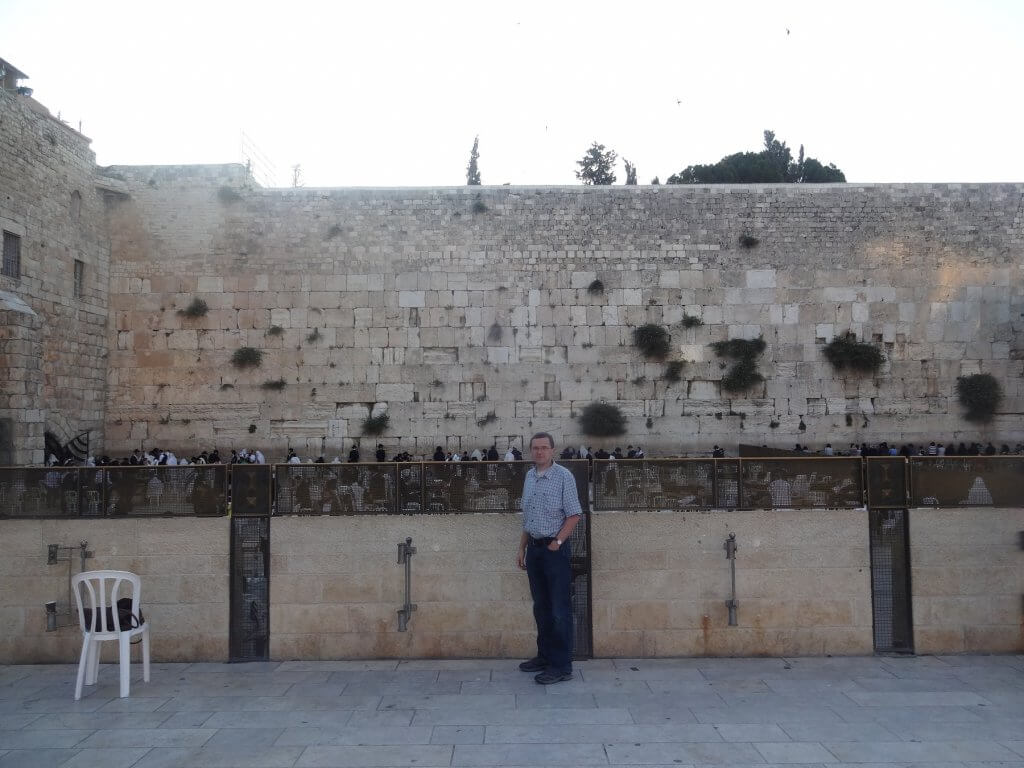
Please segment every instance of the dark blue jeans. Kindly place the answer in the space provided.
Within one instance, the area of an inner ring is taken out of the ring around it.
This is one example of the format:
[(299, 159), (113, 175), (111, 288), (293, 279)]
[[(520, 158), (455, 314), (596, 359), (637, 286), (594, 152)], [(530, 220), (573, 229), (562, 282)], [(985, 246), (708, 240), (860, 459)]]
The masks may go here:
[(549, 671), (568, 674), (572, 671), (573, 629), (573, 617), (570, 593), (571, 583), (571, 543), (565, 542), (558, 551), (551, 551), (545, 546), (527, 546), (525, 559), (537, 629), (537, 655), (547, 662)]

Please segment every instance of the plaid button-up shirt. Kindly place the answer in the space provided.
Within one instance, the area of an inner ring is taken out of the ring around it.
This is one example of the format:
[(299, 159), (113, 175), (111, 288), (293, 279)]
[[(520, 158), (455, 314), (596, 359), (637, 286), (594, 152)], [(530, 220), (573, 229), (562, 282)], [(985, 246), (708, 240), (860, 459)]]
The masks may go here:
[(522, 499), (523, 527), (527, 534), (537, 538), (554, 536), (561, 528), (566, 518), (582, 514), (574, 476), (568, 469), (554, 462), (548, 470), (540, 475), (534, 466), (526, 474)]

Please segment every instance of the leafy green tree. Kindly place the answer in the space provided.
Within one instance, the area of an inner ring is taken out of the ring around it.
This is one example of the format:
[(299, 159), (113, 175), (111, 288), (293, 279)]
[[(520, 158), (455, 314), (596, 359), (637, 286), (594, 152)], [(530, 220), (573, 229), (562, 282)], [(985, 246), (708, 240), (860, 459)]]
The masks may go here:
[(577, 178), (587, 185), (611, 185), (617, 180), (613, 168), (618, 156), (613, 150), (606, 150), (605, 145), (594, 142), (581, 160), (577, 161), (579, 168), (576, 172)]
[(637, 170), (635, 165), (624, 159), (626, 174), (625, 185), (637, 185)]
[(773, 131), (765, 130), (763, 148), (761, 152), (742, 152), (726, 156), (716, 163), (704, 165), (692, 165), (667, 179), (668, 184), (757, 183), (809, 183), (846, 182), (845, 174), (833, 164), (826, 166), (816, 159), (804, 157), (804, 149), (801, 144), (798, 160), (794, 162), (791, 151), (785, 142), (779, 141)]
[(466, 173), (467, 185), (481, 185), (481, 179), (478, 164), (479, 155), (478, 146), (479, 137), (477, 136), (474, 140)]

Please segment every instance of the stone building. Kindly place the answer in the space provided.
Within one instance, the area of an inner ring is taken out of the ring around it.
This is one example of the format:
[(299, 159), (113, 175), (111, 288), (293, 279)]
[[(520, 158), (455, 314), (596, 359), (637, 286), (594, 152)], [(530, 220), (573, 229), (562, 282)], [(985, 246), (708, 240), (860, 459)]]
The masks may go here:
[[(380, 441), (414, 453), (517, 444), (541, 428), (572, 444), (642, 444), (650, 454), (694, 453), (739, 442), (785, 447), (870, 441), (989, 440), (1012, 443), (1024, 439), (1021, 330), (1024, 302), (1024, 184), (969, 184), (263, 189), (239, 165), (96, 167), (87, 139), (54, 118), (30, 96), (5, 90), (0, 95), (0, 223), (20, 244), (20, 276), (0, 276), (1, 449), (14, 462), (40, 461), (44, 429), (63, 441), (88, 429), (92, 445), (112, 454), (158, 445), (188, 454), (201, 448), (259, 448), (276, 460), (291, 446), (303, 455), (339, 455), (362, 437), (364, 419), (387, 412), (390, 424)], [(731, 394), (720, 384), (730, 365), (708, 346), (713, 341), (759, 338), (767, 344), (756, 364), (765, 381)], [(1006, 394), (994, 419), (985, 426), (965, 421), (954, 390), (958, 376), (991, 372)], [(847, 331), (883, 350), (886, 361), (874, 375), (836, 371), (822, 355), (825, 344)], [(628, 417), (628, 433), (612, 442), (583, 437), (576, 417), (585, 404), (602, 400), (616, 403)], [(671, 333), (671, 351), (664, 361), (647, 361), (633, 344), (633, 330), (651, 322)], [(236, 368), (231, 356), (242, 347), (259, 351), (260, 364)], [(683, 363), (678, 382), (665, 375), (671, 361)]]

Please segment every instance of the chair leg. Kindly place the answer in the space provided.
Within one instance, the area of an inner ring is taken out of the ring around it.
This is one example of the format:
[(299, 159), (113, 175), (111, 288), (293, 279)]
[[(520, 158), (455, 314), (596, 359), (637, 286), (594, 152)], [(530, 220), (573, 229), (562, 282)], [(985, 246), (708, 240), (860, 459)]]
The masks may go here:
[(90, 643), (87, 635), (83, 635), (83, 643), (80, 655), (80, 659), (76, 679), (76, 685), (74, 699), (77, 701), (81, 699), (83, 687), (86, 676), (90, 651)]
[(129, 696), (131, 655), (130, 635), (126, 632), (119, 634), (118, 638), (119, 644), (120, 698), (124, 698)]
[(100, 652), (100, 642), (93, 639), (90, 645), (90, 649), (87, 662), (86, 685), (96, 685), (98, 680), (98, 668)]
[(144, 630), (142, 636), (143, 671), (144, 675), (144, 682), (150, 682), (150, 634), (148, 624)]

